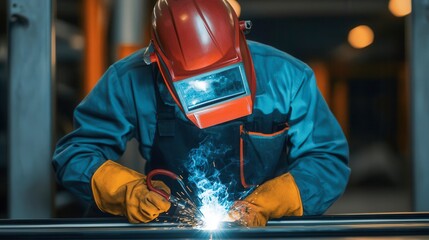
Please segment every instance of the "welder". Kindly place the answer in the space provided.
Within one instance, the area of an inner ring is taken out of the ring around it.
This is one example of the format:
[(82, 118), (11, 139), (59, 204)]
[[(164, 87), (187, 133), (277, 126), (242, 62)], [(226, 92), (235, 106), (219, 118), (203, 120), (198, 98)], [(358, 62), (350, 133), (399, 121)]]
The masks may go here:
[[(227, 186), (229, 198), (235, 201), (229, 212), (231, 218), (246, 226), (265, 226), (268, 220), (288, 216), (319, 215), (324, 213), (344, 191), (349, 177), (347, 141), (338, 123), (318, 90), (314, 73), (306, 64), (286, 53), (272, 47), (246, 39), (245, 35), (251, 28), (251, 22), (238, 20), (240, 9), (237, 2), (221, 0), (159, 0), (154, 7), (152, 17), (151, 40), (149, 46), (111, 65), (88, 96), (76, 108), (74, 114), (75, 129), (58, 142), (53, 159), (53, 165), (60, 183), (72, 192), (97, 206), (102, 212), (124, 216), (132, 223), (150, 222), (171, 207), (170, 201), (146, 187), (146, 175), (150, 170), (161, 168), (181, 175), (188, 185), (192, 185), (190, 168), (185, 167), (192, 150), (209, 142), (214, 150), (206, 156), (213, 162), (212, 167), (218, 170), (218, 177)], [(128, 141), (134, 137), (139, 143), (139, 151), (147, 161), (145, 174), (137, 172), (116, 162), (124, 152)], [(161, 180), (154, 180), (151, 185), (168, 193), (173, 191)]]

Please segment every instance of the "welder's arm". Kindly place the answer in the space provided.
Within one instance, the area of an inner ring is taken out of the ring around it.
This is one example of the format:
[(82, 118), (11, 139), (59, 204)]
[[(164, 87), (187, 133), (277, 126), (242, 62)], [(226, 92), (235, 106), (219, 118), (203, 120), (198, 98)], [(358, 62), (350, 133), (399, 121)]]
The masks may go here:
[[(65, 136), (58, 142), (53, 159), (53, 165), (59, 182), (67, 189), (88, 202), (94, 201), (102, 211), (117, 215), (127, 216), (130, 222), (147, 222), (154, 218), (161, 212), (167, 211), (171, 204), (157, 194), (149, 191), (145, 184), (145, 176), (124, 167), (108, 159), (117, 159), (122, 155), (129, 140), (135, 136), (136, 116), (132, 109), (136, 108), (130, 96), (133, 96), (131, 82), (126, 78), (119, 79), (116, 69), (112, 65), (88, 96), (79, 104), (74, 113), (74, 120), (75, 130)], [(170, 190), (162, 183), (153, 180), (154, 185), (168, 192)]]
[[(170, 207), (170, 202), (157, 193), (149, 190), (146, 184), (146, 176), (125, 167), (112, 161), (108, 160), (95, 172), (92, 178), (91, 185), (95, 201), (99, 209), (105, 212), (115, 215), (126, 216), (131, 223), (148, 222), (156, 218), (160, 213), (168, 211)], [(153, 186), (170, 194), (170, 190), (162, 181), (151, 181)]]
[(91, 188), (91, 179), (95, 171), (108, 159), (115, 160), (119, 158), (125, 150), (127, 141), (134, 136), (134, 119), (127, 109), (133, 107), (131, 101), (127, 98), (130, 94), (126, 92), (125, 82), (118, 79), (115, 67), (110, 67), (90, 93), (81, 102), (74, 110), (74, 130), (63, 137), (57, 144), (53, 157), (53, 166), (59, 183), (71, 192), (77, 196), (88, 202), (93, 201), (93, 196)]
[(289, 150), (288, 160), (290, 163), (289, 168), (289, 172), (294, 178), (299, 190), (303, 206), (303, 215), (321, 215), (344, 193), (350, 174), (350, 168), (348, 167), (349, 155), (349, 150), (347, 141), (340, 126), (317, 88), (316, 81), (312, 70), (308, 67), (304, 72), (301, 83), (297, 91), (293, 93), (293, 97), (291, 103), (291, 114), (289, 122), (290, 125), (288, 146)]
[(292, 88), (291, 110), (288, 148), (289, 152), (288, 161), (290, 165), (287, 173), (264, 183), (245, 199), (236, 203), (230, 212), (230, 216), (244, 225), (251, 226), (264, 226), (268, 219), (286, 216), (307, 215), (322, 215), (344, 191), (347, 183), (350, 172), (348, 165), (348, 144), (340, 127), (317, 88), (312, 69), (306, 69), (301, 80), (296, 83)]

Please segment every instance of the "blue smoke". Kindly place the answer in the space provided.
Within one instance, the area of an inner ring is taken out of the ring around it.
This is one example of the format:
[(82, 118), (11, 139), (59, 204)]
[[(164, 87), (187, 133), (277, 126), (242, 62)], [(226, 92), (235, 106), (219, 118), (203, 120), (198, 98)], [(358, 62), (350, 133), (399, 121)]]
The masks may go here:
[(214, 144), (209, 137), (202, 142), (201, 142), (198, 148), (195, 148), (190, 151), (188, 161), (186, 165), (189, 173), (188, 180), (191, 182), (195, 183), (196, 189), (196, 193), (199, 199), (201, 212), (208, 218), (212, 220), (217, 218), (218, 223), (223, 220), (221, 218), (226, 216), (228, 210), (233, 203), (229, 199), (228, 186), (223, 184), (220, 177), (220, 171), (215, 167), (216, 159), (224, 157), (227, 152), (231, 150), (231, 147), (223, 144)]

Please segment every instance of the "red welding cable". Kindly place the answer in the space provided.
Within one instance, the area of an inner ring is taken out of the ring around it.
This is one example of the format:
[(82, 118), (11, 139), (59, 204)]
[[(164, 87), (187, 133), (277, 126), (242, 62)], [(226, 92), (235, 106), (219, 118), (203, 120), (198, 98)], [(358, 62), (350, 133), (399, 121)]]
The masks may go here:
[(155, 192), (159, 194), (165, 198), (167, 200), (171, 199), (170, 198), (170, 195), (162, 190), (153, 187), (151, 180), (152, 180), (153, 176), (158, 175), (164, 175), (169, 177), (175, 180), (178, 180), (179, 178), (176, 174), (170, 171), (162, 169), (155, 169), (151, 171), (150, 171), (147, 176), (146, 183), (149, 189), (150, 190)]

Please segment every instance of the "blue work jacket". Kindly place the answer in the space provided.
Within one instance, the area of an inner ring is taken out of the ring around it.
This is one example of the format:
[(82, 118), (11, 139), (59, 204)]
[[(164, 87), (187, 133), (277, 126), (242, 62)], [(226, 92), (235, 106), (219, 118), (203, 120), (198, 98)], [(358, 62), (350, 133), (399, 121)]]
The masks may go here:
[[(256, 42), (248, 41), (256, 73), (257, 89), (252, 115), (235, 124), (237, 120), (227, 123), (234, 127), (252, 126), (248, 132), (253, 146), (257, 146), (258, 151), (248, 155), (270, 156), (266, 167), (263, 159), (259, 164), (253, 164), (244, 180), (251, 184), (259, 184), (266, 180), (287, 172), (292, 174), (299, 189), (305, 215), (322, 215), (344, 191), (347, 184), (350, 172), (348, 165), (348, 143), (338, 123), (318, 90), (313, 72), (306, 64), (287, 54), (272, 47)], [(108, 160), (118, 160), (123, 153), (129, 140), (135, 137), (139, 143), (140, 152), (150, 165), (156, 166), (161, 159), (154, 159), (154, 149), (169, 152), (164, 145), (158, 145), (160, 133), (158, 113), (160, 99), (167, 105), (172, 106), (175, 118), (185, 124), (191, 124), (171, 99), (156, 79), (154, 65), (146, 65), (143, 60), (143, 49), (115, 63), (108, 69), (92, 91), (76, 108), (74, 114), (75, 130), (62, 138), (57, 144), (53, 159), (53, 165), (59, 182), (73, 193), (88, 201), (92, 201), (91, 178), (98, 167)], [(197, 135), (211, 130), (192, 130)], [(192, 138), (192, 136), (172, 136), (181, 139)], [(163, 159), (164, 163), (175, 159)], [(267, 173), (258, 175), (258, 171)], [(180, 135), (180, 130), (174, 133)]]

